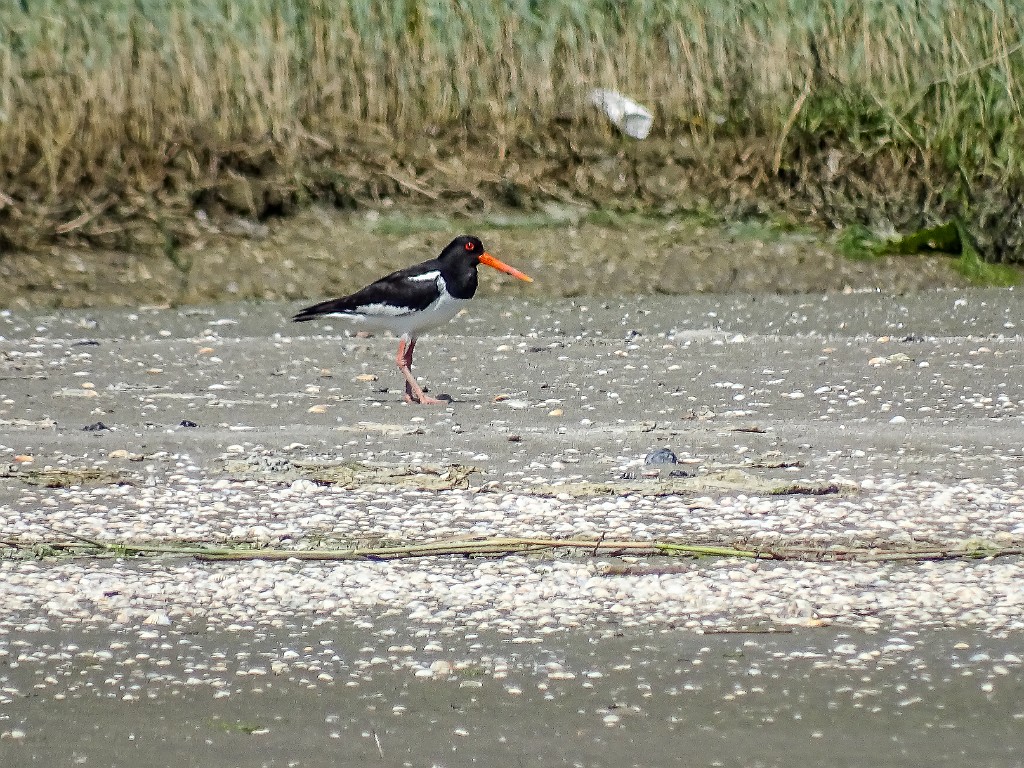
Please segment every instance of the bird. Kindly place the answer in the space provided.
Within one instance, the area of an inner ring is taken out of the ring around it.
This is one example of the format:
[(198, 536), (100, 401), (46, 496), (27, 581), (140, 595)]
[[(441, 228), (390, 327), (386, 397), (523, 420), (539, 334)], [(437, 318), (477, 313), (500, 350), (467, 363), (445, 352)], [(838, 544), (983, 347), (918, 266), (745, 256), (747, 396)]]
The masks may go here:
[(414, 348), (420, 335), (453, 319), (475, 294), (478, 284), (477, 265), (484, 264), (527, 282), (534, 282), (531, 277), (499, 260), (486, 251), (480, 239), (470, 235), (462, 235), (452, 240), (436, 258), (396, 271), (347, 296), (329, 300), (304, 308), (291, 318), (297, 323), (326, 317), (343, 319), (356, 328), (369, 331), (388, 330), (400, 335), (395, 361), (405, 380), (405, 402), (427, 405), (447, 402), (426, 394), (411, 372)]

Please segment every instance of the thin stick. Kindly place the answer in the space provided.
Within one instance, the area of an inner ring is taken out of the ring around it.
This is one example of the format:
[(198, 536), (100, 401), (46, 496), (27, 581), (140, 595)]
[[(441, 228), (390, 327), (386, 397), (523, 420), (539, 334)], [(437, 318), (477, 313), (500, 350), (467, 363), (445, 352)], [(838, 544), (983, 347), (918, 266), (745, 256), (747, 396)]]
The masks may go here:
[(808, 74), (801, 92), (795, 102), (784, 124), (776, 149), (773, 162), (773, 174), (778, 175), (781, 166), (783, 149), (789, 133), (792, 129), (803, 106), (811, 91), (812, 79), (812, 75)]
[[(691, 544), (669, 541), (650, 541), (579, 538), (480, 537), (463, 539), (448, 539), (387, 546), (357, 546), (341, 549), (313, 549), (253, 548), (238, 544), (217, 547), (200, 544), (164, 542), (96, 541), (65, 532), (61, 532), (74, 538), (70, 541), (22, 541), (14, 537), (0, 540), (0, 545), (15, 548), (47, 547), (53, 550), (67, 550), (77, 555), (161, 556), (171, 555), (192, 557), (204, 561), (300, 560), (304, 561), (389, 560), (444, 556), (495, 557), (558, 550), (575, 550), (592, 556), (627, 553), (639, 557), (716, 557), (798, 562), (910, 562), (989, 558), (1024, 555), (1024, 546), (937, 546), (886, 550), (858, 547), (824, 549), (804, 546), (785, 546), (752, 549), (722, 544)], [(607, 575), (623, 575), (613, 569)]]

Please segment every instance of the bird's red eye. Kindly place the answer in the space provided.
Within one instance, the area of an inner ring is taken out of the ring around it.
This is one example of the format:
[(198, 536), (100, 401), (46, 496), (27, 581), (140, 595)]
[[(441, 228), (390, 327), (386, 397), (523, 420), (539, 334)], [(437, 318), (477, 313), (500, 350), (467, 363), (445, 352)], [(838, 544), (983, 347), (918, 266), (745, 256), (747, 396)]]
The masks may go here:
[(465, 250), (469, 251), (473, 251), (475, 247), (475, 246), (473, 242), (467, 242), (464, 247), (465, 247)]

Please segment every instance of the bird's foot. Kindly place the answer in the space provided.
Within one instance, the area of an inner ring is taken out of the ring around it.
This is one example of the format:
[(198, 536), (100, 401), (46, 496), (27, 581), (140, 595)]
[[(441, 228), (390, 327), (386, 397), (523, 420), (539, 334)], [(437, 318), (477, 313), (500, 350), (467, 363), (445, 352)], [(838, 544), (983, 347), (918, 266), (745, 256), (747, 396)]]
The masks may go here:
[[(400, 346), (396, 360), (406, 381), (404, 401), (408, 403), (414, 403), (424, 405), (434, 405), (449, 402), (444, 399), (438, 399), (427, 395), (417, 382), (410, 369), (412, 344), (406, 348), (403, 342)], [(409, 359), (404, 359), (407, 354)]]
[(450, 401), (446, 399), (440, 399), (432, 397), (426, 394), (423, 389), (418, 386), (413, 386), (407, 382), (404, 398), (405, 402), (412, 404), (428, 405), (445, 404)]
[(450, 402), (449, 400), (436, 398), (423, 394), (419, 398), (406, 394), (404, 399), (408, 403), (426, 405), (446, 404)]

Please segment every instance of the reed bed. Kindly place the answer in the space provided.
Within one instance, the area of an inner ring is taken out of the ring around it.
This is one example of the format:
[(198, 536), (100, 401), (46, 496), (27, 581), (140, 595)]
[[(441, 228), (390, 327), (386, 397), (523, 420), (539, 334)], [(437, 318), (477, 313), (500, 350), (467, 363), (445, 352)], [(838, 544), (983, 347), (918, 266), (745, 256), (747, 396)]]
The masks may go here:
[[(142, 220), (163, 233), (210, 201), (263, 216), (316, 196), (346, 204), (366, 196), (401, 193), (440, 201), (455, 196), (461, 176), (484, 178), (483, 195), (509, 202), (564, 195), (627, 206), (693, 205), (694, 189), (710, 195), (711, 202), (759, 201), (832, 223), (920, 224), (952, 214), (966, 218), (993, 245), (990, 255), (1009, 259), (1017, 250), (1021, 216), (1024, 5), (1016, 2), (953, 3), (943, 0), (835, 1), (751, 0), (287, 0), (113, 0), (100, 4), (58, 0), (12, 0), (0, 8), (0, 235), (9, 245), (71, 234), (96, 238)], [(588, 88), (618, 88), (651, 108), (656, 118), (653, 137), (627, 148), (585, 102)], [(639, 178), (667, 164), (687, 168), (687, 178), (646, 187)], [(598, 176), (621, 177), (621, 168), (598, 168), (602, 154), (633, 165), (634, 181), (624, 189)]]

